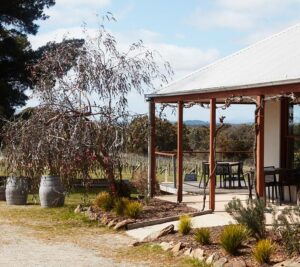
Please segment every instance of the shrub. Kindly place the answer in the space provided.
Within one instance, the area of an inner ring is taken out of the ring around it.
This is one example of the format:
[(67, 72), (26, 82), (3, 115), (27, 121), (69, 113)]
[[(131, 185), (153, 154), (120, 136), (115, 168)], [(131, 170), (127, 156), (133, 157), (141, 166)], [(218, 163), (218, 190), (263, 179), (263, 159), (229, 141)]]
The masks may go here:
[(127, 203), (125, 211), (125, 215), (131, 218), (136, 219), (139, 217), (142, 211), (142, 204), (136, 201), (131, 201)]
[(198, 260), (200, 259), (193, 258), (189, 258), (185, 260), (185, 263), (189, 265), (187, 266), (198, 267), (211, 267), (214, 265), (210, 264), (209, 264), (204, 261)]
[(138, 194), (145, 196), (148, 194), (148, 184), (147, 171), (142, 168), (140, 168), (140, 169), (134, 172), (133, 171), (132, 179), (131, 181), (134, 187), (135, 188), (136, 188)]
[(100, 192), (96, 197), (94, 201), (95, 206), (99, 207), (100, 208), (105, 211), (109, 211), (113, 209), (114, 203), (114, 198), (107, 192)]
[(286, 208), (281, 212), (283, 213), (279, 214), (277, 219), (276, 221), (275, 216), (274, 214), (273, 223), (273, 227), (275, 231), (275, 232), (279, 233), (282, 239), (284, 245), (287, 251), (287, 252), (291, 254), (295, 252), (299, 254), (300, 254), (300, 207), (298, 206), (296, 207), (290, 208)]
[(178, 228), (178, 232), (183, 235), (186, 235), (191, 231), (192, 227), (191, 217), (187, 215), (184, 215), (180, 216), (180, 218)]
[(224, 228), (224, 229), (221, 234), (220, 239), (220, 243), (224, 250), (229, 253), (229, 254), (234, 255), (238, 252), (238, 250), (247, 239), (248, 235), (247, 229), (242, 225), (229, 225)]
[(210, 243), (210, 230), (207, 228), (198, 228), (195, 233), (195, 240), (202, 245), (206, 245)]
[(115, 200), (114, 207), (114, 211), (117, 215), (122, 216), (125, 214), (126, 208), (129, 202), (130, 201), (126, 198), (119, 198)]
[(256, 260), (259, 264), (269, 263), (270, 262), (270, 258), (274, 250), (273, 246), (270, 241), (265, 239), (266, 240), (260, 240), (256, 246), (253, 251), (253, 255)]
[(260, 239), (264, 237), (266, 232), (265, 225), (265, 215), (264, 213), (265, 209), (265, 205), (264, 201), (257, 199), (247, 202), (245, 207), (241, 202), (240, 199), (232, 199), (226, 206), (226, 211), (231, 214), (238, 223), (245, 226), (247, 228), (251, 235), (255, 237), (256, 239)]
[(120, 180), (116, 180), (115, 182), (117, 195), (120, 197), (124, 197), (129, 198), (131, 193), (132, 193), (133, 189), (132, 184), (127, 181)]

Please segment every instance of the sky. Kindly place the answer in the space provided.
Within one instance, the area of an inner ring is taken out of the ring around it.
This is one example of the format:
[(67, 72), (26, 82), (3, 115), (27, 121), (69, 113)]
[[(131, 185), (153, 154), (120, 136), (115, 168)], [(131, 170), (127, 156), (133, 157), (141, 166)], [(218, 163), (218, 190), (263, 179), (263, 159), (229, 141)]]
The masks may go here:
[[(107, 27), (118, 39), (120, 43), (126, 45), (141, 39), (149, 47), (158, 51), (165, 60), (169, 61), (175, 73), (172, 80), (176, 80), (218, 59), (228, 55), (275, 33), (300, 22), (300, 0), (168, 0), (56, 0), (56, 5), (45, 11), (49, 16), (48, 20), (36, 22), (40, 25), (38, 34), (29, 38), (34, 49), (50, 41), (61, 41), (63, 37), (82, 37), (82, 27), (84, 23), (89, 31), (96, 30), (100, 23), (100, 17), (110, 11), (117, 20), (116, 24), (111, 22)], [(232, 106), (225, 111), (217, 110), (217, 116), (225, 115), (227, 122), (236, 123), (253, 121), (254, 106)], [(129, 97), (129, 110), (135, 113), (146, 113), (148, 108), (143, 96), (132, 93)], [(209, 111), (199, 107), (184, 110), (184, 120), (209, 120)], [(168, 111), (167, 116), (170, 120), (176, 120), (176, 116)], [(29, 106), (36, 105), (35, 97), (28, 102)]]

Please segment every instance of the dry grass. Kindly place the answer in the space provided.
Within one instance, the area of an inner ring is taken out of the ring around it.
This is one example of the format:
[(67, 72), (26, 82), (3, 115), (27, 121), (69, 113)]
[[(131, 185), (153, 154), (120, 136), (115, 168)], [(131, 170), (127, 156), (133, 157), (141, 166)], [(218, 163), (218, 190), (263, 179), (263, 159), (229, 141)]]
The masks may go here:
[[(121, 262), (123, 261), (135, 263), (145, 263), (150, 266), (176, 266), (180, 267), (197, 266), (194, 262), (189, 261), (185, 258), (174, 257), (171, 253), (162, 251), (159, 246), (144, 245), (136, 247), (127, 247), (132, 240), (123, 233), (113, 231), (101, 226), (96, 222), (91, 221), (81, 214), (74, 214), (75, 206), (82, 201), (82, 194), (75, 193), (66, 198), (66, 204), (64, 207), (56, 208), (42, 209), (37, 203), (35, 205), (31, 195), (29, 198), (29, 205), (23, 206), (7, 206), (5, 202), (0, 202), (0, 223), (4, 223), (21, 226), (24, 232), (35, 238), (42, 240), (44, 242), (67, 242), (76, 244), (82, 247), (97, 251), (101, 255)], [(96, 194), (95, 193), (88, 195), (92, 202)]]

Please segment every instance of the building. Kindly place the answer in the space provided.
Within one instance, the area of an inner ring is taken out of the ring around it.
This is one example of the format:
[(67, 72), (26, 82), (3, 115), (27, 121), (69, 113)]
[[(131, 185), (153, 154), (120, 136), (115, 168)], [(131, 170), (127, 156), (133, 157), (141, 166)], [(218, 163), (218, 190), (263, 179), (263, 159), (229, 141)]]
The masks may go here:
[[(297, 98), (300, 93), (300, 24), (298, 24), (213, 63), (194, 72), (182, 79), (169, 84), (164, 88), (151, 94), (144, 95), (149, 103), (149, 119), (151, 124), (149, 138), (149, 181), (152, 195), (154, 191), (155, 177), (155, 103), (168, 103), (177, 104), (178, 121), (177, 160), (177, 176), (178, 202), (182, 201), (183, 152), (182, 143), (183, 110), (186, 103), (208, 103), (210, 107), (210, 170), (214, 170), (215, 160), (213, 150), (213, 144), (216, 126), (216, 105), (230, 101), (233, 104), (242, 103), (255, 104), (257, 108), (255, 119), (257, 126), (256, 138), (257, 142), (256, 153), (256, 188), (259, 196), (264, 198), (265, 190), (265, 183), (264, 166), (273, 166), (284, 169), (300, 167), (300, 107), (297, 103)], [(211, 172), (210, 189), (210, 208), (215, 209), (215, 188), (216, 176)], [(297, 187), (293, 186), (293, 198), (295, 198)]]

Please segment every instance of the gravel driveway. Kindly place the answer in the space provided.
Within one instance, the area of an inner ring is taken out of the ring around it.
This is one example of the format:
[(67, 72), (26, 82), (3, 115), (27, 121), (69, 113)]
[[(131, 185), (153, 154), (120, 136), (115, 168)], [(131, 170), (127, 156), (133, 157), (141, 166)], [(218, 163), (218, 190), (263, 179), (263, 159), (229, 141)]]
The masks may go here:
[[(94, 250), (82, 247), (72, 242), (54, 242), (36, 238), (31, 230), (25, 227), (12, 225), (11, 224), (1, 223), (0, 230), (0, 266), (12, 266), (17, 267), (22, 266), (26, 267), (37, 266), (41, 267), (44, 266), (50, 267), (55, 266), (67, 267), (96, 266), (106, 267), (117, 266), (131, 267), (138, 266), (146, 266), (144, 265), (135, 265), (131, 263), (122, 262), (118, 262), (104, 256), (102, 249), (101, 254)], [(122, 235), (111, 234), (111, 236), (108, 235), (98, 238), (98, 242), (103, 243), (103, 248), (112, 246), (112, 244), (120, 244), (120, 242), (128, 245), (132, 240)], [(121, 240), (116, 240), (117, 237)]]

